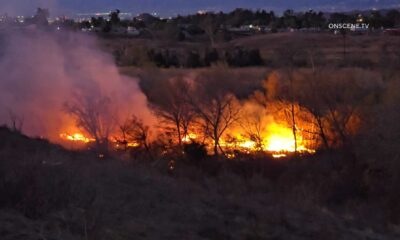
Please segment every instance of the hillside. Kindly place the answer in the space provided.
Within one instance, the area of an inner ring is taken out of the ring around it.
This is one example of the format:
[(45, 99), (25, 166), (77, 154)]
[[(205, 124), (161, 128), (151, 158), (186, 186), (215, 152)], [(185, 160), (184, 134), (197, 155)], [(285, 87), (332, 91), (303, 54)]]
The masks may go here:
[[(258, 50), (263, 63), (249, 66), (258, 66), (272, 68), (283, 67), (282, 58), (283, 52), (289, 50), (296, 53), (296, 65), (299, 67), (309, 67), (309, 50), (321, 57), (318, 62), (324, 65), (332, 67), (357, 67), (369, 69), (377, 69), (381, 68), (380, 62), (386, 53), (398, 55), (399, 42), (397, 36), (388, 36), (381, 33), (373, 33), (361, 35), (349, 33), (344, 41), (342, 34), (335, 34), (328, 32), (313, 33), (297, 32), (282, 32), (271, 34), (263, 34), (245, 37), (237, 38), (227, 42), (219, 42), (215, 47), (219, 55), (219, 60), (212, 65), (224, 64), (233, 67), (237, 66), (227, 64), (224, 56), (228, 53), (235, 54), (235, 48)], [(178, 68), (191, 68), (184, 64), (189, 61), (188, 54), (192, 52), (197, 53), (202, 61), (204, 54), (210, 51), (211, 47), (207, 41), (170, 41), (155, 39), (115, 38), (102, 38), (100, 41), (102, 48), (106, 51), (113, 54), (118, 64), (125, 67), (150, 67), (155, 65), (154, 59), (150, 59), (148, 51), (166, 54), (165, 52), (177, 56), (184, 65)]]
[(368, 222), (345, 210), (340, 214), (323, 207), (312, 204), (311, 196), (289, 195), (281, 193), (274, 186), (272, 181), (256, 175), (246, 179), (227, 171), (213, 177), (202, 174), (194, 168), (187, 166), (185, 170), (186, 174), (168, 175), (160, 168), (150, 168), (144, 164), (134, 165), (111, 159), (97, 159), (95, 155), (85, 152), (70, 152), (40, 139), (31, 139), (2, 127), (0, 131), (0, 197), (0, 235), (3, 240), (25, 239), (185, 239), (397, 239), (394, 228), (388, 229), (379, 223)]

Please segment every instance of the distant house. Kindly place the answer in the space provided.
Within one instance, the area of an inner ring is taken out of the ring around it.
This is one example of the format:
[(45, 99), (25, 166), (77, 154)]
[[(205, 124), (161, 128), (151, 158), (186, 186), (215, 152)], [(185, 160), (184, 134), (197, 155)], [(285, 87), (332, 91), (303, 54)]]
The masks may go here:
[(80, 31), (85, 32), (102, 32), (102, 28), (101, 27), (97, 27), (92, 26), (89, 28), (85, 27), (80, 29), (82, 30)]
[(159, 18), (148, 13), (143, 13), (141, 14), (136, 17), (135, 18), (140, 21), (144, 22), (146, 25), (151, 24), (159, 20)]
[(257, 30), (259, 29), (252, 25), (243, 25), (239, 27), (232, 27), (228, 26), (227, 29), (228, 32), (239, 35), (252, 35), (256, 33)]
[(126, 27), (118, 26), (114, 26), (111, 28), (111, 32), (115, 34), (125, 34), (127, 33), (127, 29)]
[(384, 34), (386, 35), (395, 36), (400, 36), (400, 28), (391, 28), (393, 29), (388, 29), (384, 30)]
[(322, 31), (322, 29), (318, 27), (312, 27), (310, 28), (300, 28), (299, 30), (300, 32), (313, 33), (317, 33)]
[(355, 35), (360, 35), (367, 34), (371, 31), (367, 28), (352, 28), (350, 29), (350, 33), (351, 33)]
[(136, 36), (140, 35), (141, 31), (140, 33), (140, 30), (135, 27), (129, 26), (126, 31), (128, 35), (132, 36)]

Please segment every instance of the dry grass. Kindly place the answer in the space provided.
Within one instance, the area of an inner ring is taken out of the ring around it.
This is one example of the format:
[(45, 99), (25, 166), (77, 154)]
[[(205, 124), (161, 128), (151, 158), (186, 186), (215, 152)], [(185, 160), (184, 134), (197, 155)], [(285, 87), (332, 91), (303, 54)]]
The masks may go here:
[[(400, 215), (398, 187), (400, 182), (398, 175), (398, 120), (399, 78), (394, 77), (384, 82), (379, 71), (359, 68), (343, 68), (336, 71), (337, 77), (353, 74), (356, 78), (378, 89), (368, 99), (363, 108), (368, 125), (356, 139), (355, 151), (358, 161), (354, 165), (346, 153), (338, 152), (322, 152), (310, 157), (279, 161), (263, 156), (255, 156), (224, 162), (218, 162), (211, 158), (199, 165), (191, 164), (189, 159), (178, 161), (174, 175), (167, 174), (164, 161), (154, 167), (144, 158), (139, 164), (110, 158), (100, 160), (92, 152), (71, 152), (40, 139), (31, 139), (0, 126), (0, 238), (5, 240), (24, 239), (82, 239), (86, 240), (135, 239), (309, 239), (398, 239), (400, 235), (399, 229)], [(237, 95), (245, 97), (259, 87), (271, 70), (264, 68), (231, 69), (224, 67), (216, 69), (140, 69), (127, 67), (120, 69), (123, 74), (140, 78), (142, 85), (154, 80), (158, 81), (179, 75), (213, 74), (217, 70), (238, 90)], [(229, 44), (247, 45), (262, 48), (265, 58), (275, 53), (275, 49), (294, 43), (316, 42), (328, 59), (339, 59), (341, 50), (335, 35), (291, 34), (286, 33), (251, 37), (236, 40)], [(383, 44), (388, 41), (393, 47), (395, 39), (378, 36), (349, 36), (349, 52), (375, 61)], [(134, 39), (125, 40), (123, 44), (157, 44)], [(190, 43), (179, 43), (174, 47), (187, 47)], [(112, 44), (121, 44), (113, 40)]]
[[(277, 55), (276, 51), (283, 48), (296, 48), (300, 50), (312, 49), (321, 53), (329, 64), (339, 65), (343, 60), (343, 40), (342, 35), (335, 35), (332, 33), (305, 33), (297, 32), (289, 33), (266, 34), (240, 38), (224, 43), (219, 43), (216, 47), (222, 50), (230, 49), (234, 46), (239, 46), (260, 49), (261, 54), (267, 65), (276, 62)], [(382, 53), (382, 47), (386, 45), (390, 52), (397, 51), (400, 46), (398, 37), (394, 36), (387, 36), (380, 33), (372, 33), (368, 35), (355, 35), (349, 34), (346, 39), (346, 51), (348, 60), (352, 61), (369, 62), (372, 64), (377, 64), (381, 57)], [(211, 47), (205, 42), (168, 42), (155, 39), (154, 40), (132, 39), (114, 39), (102, 39), (101, 44), (105, 50), (112, 52), (116, 49), (125, 48), (129, 53), (129, 49), (142, 48), (148, 49), (155, 48), (163, 48), (177, 51), (196, 50), (201, 50)]]
[[(179, 171), (184, 172), (173, 177), (144, 165), (131, 165), (111, 159), (100, 161), (89, 153), (68, 152), (40, 140), (32, 140), (1, 128), (0, 134), (4, 141), (0, 147), (0, 157), (3, 173), (1, 180), (1, 187), (0, 234), (4, 240), (26, 239), (198, 239), (396, 239), (395, 233), (386, 229), (382, 223), (374, 225), (359, 218), (356, 211), (337, 213), (319, 205), (317, 198), (303, 179), (321, 167), (313, 162), (314, 169), (310, 170), (308, 164), (287, 165), (285, 173), (277, 180), (271, 180), (257, 173), (244, 179), (227, 168), (214, 177), (203, 175), (196, 167), (179, 164)], [(20, 183), (13, 186), (13, 190), (21, 195), (12, 202), (4, 192), (14, 183)], [(61, 196), (66, 204), (48, 201)], [(28, 179), (24, 178), (33, 168), (35, 173)], [(286, 189), (282, 187), (285, 182), (289, 187), (291, 181), (296, 183)], [(17, 171), (12, 180), (8, 178), (13, 171)], [(29, 210), (38, 213), (32, 216)]]

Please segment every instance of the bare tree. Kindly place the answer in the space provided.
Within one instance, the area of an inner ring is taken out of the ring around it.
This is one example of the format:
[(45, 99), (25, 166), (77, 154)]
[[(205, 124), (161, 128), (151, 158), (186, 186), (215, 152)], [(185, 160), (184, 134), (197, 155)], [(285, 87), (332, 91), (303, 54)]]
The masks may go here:
[(288, 99), (290, 104), (290, 108), (286, 110), (287, 115), (290, 120), (294, 141), (294, 150), (295, 154), (297, 153), (298, 143), (297, 138), (296, 115), (296, 91), (294, 83), (294, 79), (295, 61), (296, 58), (299, 54), (299, 46), (293, 46), (289, 47), (278, 49), (278, 54), (282, 63), (284, 67), (283, 69), (289, 84)]
[(321, 71), (318, 71), (315, 61), (317, 53), (315, 50), (309, 50), (308, 53), (312, 69), (311, 76), (306, 75), (299, 85), (303, 86), (302, 90), (297, 92), (297, 98), (301, 106), (313, 116), (313, 120), (308, 120), (310, 124), (314, 124), (318, 128), (317, 132), (309, 132), (309, 133), (318, 135), (322, 141), (323, 144), (326, 149), (330, 148), (327, 132), (327, 121), (326, 117), (327, 111), (326, 107), (324, 104), (323, 97), (324, 93), (322, 83), (324, 78), (320, 75)]
[(265, 111), (261, 110), (256, 110), (258, 111), (249, 112), (251, 111), (245, 111), (239, 121), (239, 123), (246, 135), (246, 137), (255, 143), (255, 149), (258, 151), (262, 151), (264, 147), (263, 138), (262, 134), (265, 132), (265, 127), (263, 123), (263, 118), (266, 114)]
[(347, 82), (345, 86), (341, 85), (331, 87), (331, 89), (326, 92), (326, 95), (323, 100), (327, 108), (328, 112), (327, 120), (328, 120), (331, 131), (334, 135), (335, 139), (335, 142), (347, 148), (352, 147), (352, 142), (350, 136), (352, 135), (350, 130), (352, 127), (351, 125), (357, 117), (360, 101), (360, 99), (354, 98), (353, 94), (356, 94), (355, 91), (348, 91), (344, 88), (351, 88)]
[(236, 98), (232, 95), (227, 95), (222, 97), (218, 97), (210, 102), (206, 103), (194, 102), (193, 107), (198, 111), (199, 115), (203, 122), (203, 127), (205, 134), (213, 140), (214, 144), (214, 154), (218, 156), (218, 149), (223, 151), (220, 145), (220, 140), (225, 131), (237, 120), (238, 120), (239, 112), (240, 111), (235, 102)]
[(161, 122), (168, 126), (168, 125), (172, 125), (173, 131), (175, 131), (177, 136), (179, 146), (182, 147), (182, 141), (189, 133), (189, 129), (193, 122), (195, 117), (195, 114), (191, 105), (187, 102), (186, 95), (187, 91), (189, 91), (189, 83), (179, 77), (177, 78), (173, 78), (166, 81), (158, 87), (153, 89), (151, 93), (149, 98), (151, 102), (150, 106), (158, 117), (160, 118)]
[(130, 129), (130, 123), (129, 125), (127, 121), (117, 127), (119, 128), (119, 136), (114, 137), (117, 144), (119, 144), (123, 146), (125, 151), (127, 151), (129, 146), (129, 133), (128, 133)]
[(126, 150), (128, 148), (129, 144), (138, 145), (136, 146), (142, 147), (146, 150), (151, 158), (153, 158), (151, 152), (149, 139), (150, 133), (150, 128), (143, 123), (143, 121), (134, 115), (132, 117), (126, 120), (123, 124), (119, 126), (121, 137), (117, 138), (116, 137), (117, 141), (118, 142), (124, 145)]
[[(289, 67), (282, 73), (272, 77), (273, 78), (278, 77), (280, 82), (272, 91), (277, 91), (272, 95), (267, 91), (270, 91), (267, 86), (266, 92), (257, 91), (253, 97), (257, 102), (257, 103), (266, 108), (269, 102), (273, 102), (274, 107), (269, 109), (269, 111), (278, 112), (284, 113), (284, 118), (286, 118), (286, 121), (290, 127), (292, 132), (294, 143), (294, 153), (297, 154), (298, 144), (298, 128), (297, 124), (298, 112), (298, 106), (295, 89), (295, 81), (294, 72), (293, 68)], [(269, 78), (267, 81), (267, 85), (270, 80)]]
[(239, 119), (240, 108), (236, 98), (234, 95), (228, 92), (229, 88), (224, 80), (225, 79), (213, 78), (206, 78), (206, 79), (199, 77), (196, 81), (194, 88), (187, 95), (188, 100), (191, 104), (198, 115), (205, 135), (209, 137), (213, 142), (215, 155), (219, 155), (219, 149), (222, 153), (223, 151), (220, 144), (220, 139), (225, 132), (233, 123)]
[(11, 124), (11, 127), (13, 131), (18, 132), (22, 132), (22, 130), (24, 122), (24, 118), (17, 115), (16, 113), (11, 110), (9, 110), (9, 116)]
[(327, 130), (328, 126), (327, 125), (327, 121), (326, 110), (322, 98), (318, 93), (318, 92), (322, 90), (318, 90), (312, 85), (314, 84), (309, 82), (311, 90), (304, 93), (303, 98), (299, 97), (299, 103), (303, 109), (312, 115), (314, 117), (311, 119), (302, 119), (309, 123), (316, 126), (317, 131), (306, 131), (310, 134), (318, 135), (322, 141), (323, 144), (326, 149), (329, 149), (330, 147)]
[(210, 13), (207, 13), (204, 17), (200, 23), (200, 26), (204, 31), (208, 37), (210, 41), (212, 47), (216, 46), (215, 45), (215, 37), (220, 26), (219, 25), (218, 17), (214, 14)]
[[(314, 113), (321, 126), (324, 124), (323, 117), (323, 112), (321, 108), (321, 102), (318, 98), (317, 90), (311, 92), (309, 84), (312, 84), (312, 89), (316, 89), (319, 85), (314, 85), (314, 81), (310, 83), (307, 81), (311, 78), (306, 78), (302, 75), (293, 71), (295, 70), (290, 68), (287, 70), (271, 73), (264, 83), (264, 90), (259, 90), (255, 92), (251, 98), (251, 100), (261, 107), (262, 107), (266, 114), (270, 113), (278, 119), (285, 122), (291, 129), (294, 142), (294, 151), (297, 152), (299, 147), (299, 138), (303, 142), (304, 138), (307, 137), (307, 141), (316, 138), (314, 135), (320, 134), (315, 129), (316, 120), (312, 117)], [(253, 128), (255, 128), (257, 123), (257, 119), (253, 119)]]
[[(323, 81), (318, 81), (319, 83), (312, 92), (319, 92), (315, 100), (319, 102), (315, 104), (313, 111), (315, 116), (323, 122), (321, 127), (323, 130), (326, 138), (328, 139), (328, 135), (332, 140), (332, 144), (342, 146), (350, 150), (352, 146), (352, 136), (361, 116), (361, 108), (365, 100), (370, 94), (370, 89), (362, 85), (357, 76), (355, 75), (344, 72), (341, 76), (333, 78), (331, 77), (325, 77)], [(328, 70), (324, 70), (325, 74)]]
[(110, 108), (110, 99), (106, 97), (102, 97), (94, 98), (90, 97), (76, 96), (74, 102), (68, 102), (64, 104), (64, 108), (66, 112), (74, 117), (76, 121), (77, 126), (94, 138), (98, 149), (101, 150), (107, 150), (109, 137), (110, 132), (114, 125)]

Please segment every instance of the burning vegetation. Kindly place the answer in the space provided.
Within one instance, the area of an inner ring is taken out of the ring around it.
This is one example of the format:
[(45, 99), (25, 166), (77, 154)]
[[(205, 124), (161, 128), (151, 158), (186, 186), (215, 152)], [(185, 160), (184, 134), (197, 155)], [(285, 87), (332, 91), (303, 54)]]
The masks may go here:
[(115, 133), (114, 127), (116, 123), (128, 117), (134, 112), (149, 124), (154, 121), (146, 103), (146, 98), (139, 88), (135, 79), (120, 75), (111, 56), (99, 50), (96, 39), (92, 37), (72, 32), (58, 32), (44, 31), (37, 29), (6, 29), (0, 34), (2, 54), (0, 64), (0, 72), (2, 76), (0, 83), (0, 124), (7, 123), (30, 136), (46, 138), (57, 143), (65, 143), (66, 147), (78, 148), (87, 145), (93, 145), (98, 148), (108, 144), (112, 137), (110, 133)]
[[(327, 236), (326, 226), (334, 226), (333, 233), (339, 224), (343, 224), (346, 233), (360, 233), (361, 240), (376, 227), (378, 233), (399, 224), (400, 215), (398, 187), (400, 183), (398, 157), (400, 84), (396, 61), (382, 59), (394, 64), (382, 64), (381, 72), (363, 69), (331, 68), (318, 62), (312, 49), (305, 49), (309, 68), (295, 68), (296, 53), (286, 46), (280, 53), (282, 63), (275, 70), (263, 69), (262, 76), (254, 77), (251, 69), (240, 70), (217, 66), (202, 70), (172, 70), (142, 69), (132, 78), (122, 76), (109, 56), (95, 50), (92, 39), (69, 33), (53, 33), (27, 30), (22, 32), (10, 32), (2, 41), (0, 68), (0, 123), (7, 123), (10, 128), (0, 127), (0, 204), (5, 209), (14, 209), (33, 219), (55, 219), (54, 229), (59, 237), (60, 225), (79, 234), (86, 239), (113, 239), (133, 234), (120, 235), (121, 226), (130, 230), (134, 222), (140, 224), (138, 235), (143, 237), (142, 224), (149, 225), (149, 234), (161, 226), (149, 212), (167, 214), (158, 220), (172, 219), (177, 224), (170, 236), (176, 237), (182, 230), (182, 221), (192, 220), (195, 227), (201, 222), (208, 224), (197, 232), (201, 238), (224, 239), (228, 223), (233, 231), (238, 225), (248, 226), (249, 235), (242, 235), (242, 229), (230, 239), (258, 239), (264, 236), (281, 236), (280, 227), (303, 236)], [(331, 222), (317, 227), (318, 235), (301, 232), (310, 221), (308, 207)], [(367, 228), (357, 222), (352, 224), (364, 227), (359, 231), (349, 225), (354, 217), (369, 222)], [(298, 206), (305, 219), (293, 218), (293, 206)], [(265, 226), (272, 223), (271, 229), (278, 229), (275, 235), (270, 232)], [(221, 225), (208, 226), (211, 217)], [(191, 233), (182, 235), (182, 240), (195, 236)], [(50, 143), (42, 138), (64, 145), (62, 147)], [(144, 198), (136, 198), (138, 191), (143, 192)], [(110, 229), (115, 229), (116, 235), (108, 236)], [(19, 132), (39, 138), (32, 140)], [(349, 210), (351, 215), (342, 218), (342, 214)], [(34, 233), (42, 233), (43, 224)], [(218, 211), (210, 215), (210, 209)], [(120, 224), (126, 219), (126, 227)], [(292, 219), (302, 224), (293, 224)], [(385, 57), (396, 57), (385, 53)]]
[[(182, 153), (186, 144), (202, 144), (210, 155), (233, 158), (241, 154), (255, 154), (264, 153), (277, 158), (312, 154), (319, 150), (352, 146), (352, 140), (361, 124), (361, 105), (370, 92), (354, 74), (349, 77), (335, 74), (325, 75), (331, 70), (312, 65), (312, 69), (305, 71), (294, 68), (295, 53), (287, 49), (280, 53), (286, 67), (266, 74), (265, 79), (248, 88), (249, 81), (242, 76), (227, 73), (225, 67), (215, 67), (206, 72), (196, 71), (186, 74), (165, 75), (149, 71), (138, 75), (139, 83), (134, 79), (121, 76), (109, 56), (94, 50), (87, 42), (94, 44), (93, 39), (70, 33), (59, 34), (32, 31), (27, 33), (13, 32), (9, 34), (4, 53), (7, 60), (0, 65), (6, 80), (2, 80), (2, 89), (10, 89), (1, 96), (3, 103), (12, 108), (16, 115), (32, 114), (23, 130), (29, 135), (46, 137), (67, 147), (96, 149), (103, 154), (116, 151), (144, 150), (151, 159), (159, 154)], [(31, 72), (29, 78), (33, 83), (30, 94), (24, 94), (27, 77), (21, 72)], [(19, 63), (19, 71), (7, 72), (8, 66)], [(43, 84), (41, 74), (46, 71), (49, 80)], [(37, 65), (37, 71), (29, 71), (32, 64)], [(308, 56), (313, 63), (314, 54), (311, 50)], [(82, 42), (81, 46), (75, 48), (75, 41)], [(52, 69), (48, 67), (49, 62), (56, 63)], [(8, 114), (0, 113), (2, 119), (6, 119)], [(25, 101), (13, 101), (23, 96)], [(45, 47), (55, 51), (43, 51)]]
[(60, 138), (65, 140), (67, 141), (80, 142), (85, 143), (89, 143), (95, 141), (95, 139), (86, 137), (86, 136), (81, 133), (75, 133), (71, 134), (67, 133), (61, 133), (60, 136)]
[[(103, 126), (107, 111), (102, 113), (98, 109), (105, 110), (106, 106), (87, 105), (70, 107), (65, 110), (76, 120), (76, 125), (82, 131), (72, 135), (60, 134), (64, 140), (77, 141), (87, 144), (95, 145), (103, 151), (118, 150), (142, 149), (150, 154), (156, 148), (161, 148), (161, 154), (166, 154), (193, 143), (204, 145), (209, 154), (231, 158), (235, 158), (237, 154), (267, 154), (275, 158), (281, 158), (291, 155), (310, 155), (321, 149), (329, 149), (348, 145), (360, 126), (360, 121), (357, 105), (351, 106), (346, 92), (334, 92), (336, 97), (343, 98), (341, 103), (321, 100), (323, 104), (314, 102), (314, 98), (324, 98), (328, 91), (323, 94), (316, 92), (311, 94), (298, 91), (304, 91), (304, 85), (315, 79), (314, 73), (304, 72), (289, 77), (283, 72), (272, 72), (263, 83), (263, 87), (251, 93), (247, 97), (239, 99), (236, 95), (234, 87), (229, 81), (223, 81), (221, 70), (215, 70), (212, 76), (203, 75), (174, 77), (161, 80), (148, 79), (144, 76), (142, 80), (150, 86), (142, 86), (148, 99), (150, 108), (158, 120), (158, 124), (151, 127), (138, 117), (133, 115), (121, 124), (110, 122)], [(342, 91), (340, 80), (327, 83), (326, 89), (337, 88)]]

